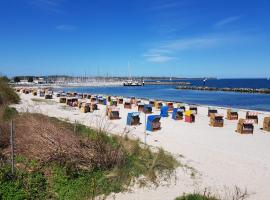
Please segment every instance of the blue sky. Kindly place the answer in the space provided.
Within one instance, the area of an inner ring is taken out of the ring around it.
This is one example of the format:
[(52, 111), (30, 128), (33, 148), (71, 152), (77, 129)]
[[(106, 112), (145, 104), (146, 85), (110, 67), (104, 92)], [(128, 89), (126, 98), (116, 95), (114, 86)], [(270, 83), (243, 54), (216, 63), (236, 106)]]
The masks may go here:
[(64, 74), (69, 75), (110, 75), (121, 76), (128, 75), (128, 62), (130, 62), (132, 75), (145, 76), (173, 76), (188, 77), (213, 76), (222, 78), (227, 77), (270, 77), (270, 0), (146, 0), (17, 0), (0, 0), (0, 72), (8, 76), (29, 74), (36, 75)]

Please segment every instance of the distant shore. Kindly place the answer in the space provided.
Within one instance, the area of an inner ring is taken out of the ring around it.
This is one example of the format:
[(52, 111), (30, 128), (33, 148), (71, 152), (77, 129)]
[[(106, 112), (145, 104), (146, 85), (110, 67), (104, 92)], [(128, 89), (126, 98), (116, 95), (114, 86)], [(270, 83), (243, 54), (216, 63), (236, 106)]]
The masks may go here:
[(17, 87), (24, 87), (41, 88), (45, 88), (47, 87), (54, 88), (73, 87), (104, 87), (109, 86), (107, 87), (114, 86), (121, 86), (123, 83), (119, 81), (111, 82), (102, 82), (97, 81), (95, 82), (75, 82), (59, 83), (41, 84), (30, 83), (18, 84), (11, 84), (12, 86)]

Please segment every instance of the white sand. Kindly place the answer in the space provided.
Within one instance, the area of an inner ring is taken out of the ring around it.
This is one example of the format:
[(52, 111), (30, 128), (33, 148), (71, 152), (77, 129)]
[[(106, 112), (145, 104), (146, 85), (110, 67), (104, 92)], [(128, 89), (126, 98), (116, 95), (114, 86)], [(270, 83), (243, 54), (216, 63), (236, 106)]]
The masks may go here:
[[(224, 128), (215, 128), (209, 126), (209, 119), (207, 116), (207, 107), (199, 106), (195, 124), (191, 124), (180, 121), (174, 121), (171, 117), (161, 119), (162, 130), (155, 132), (148, 132), (146, 142), (150, 145), (162, 147), (176, 156), (181, 155), (185, 156), (180, 160), (193, 167), (198, 171), (195, 178), (190, 177), (191, 171), (186, 172), (181, 168), (177, 169), (178, 180), (174, 183), (168, 186), (161, 186), (155, 189), (145, 188), (132, 188), (134, 192), (116, 194), (114, 199), (125, 200), (123, 199), (171, 200), (185, 192), (191, 192), (195, 190), (202, 190), (206, 187), (215, 193), (224, 194), (224, 187), (228, 187), (230, 191), (234, 186), (238, 186), (243, 189), (247, 188), (248, 192), (254, 194), (248, 199), (266, 200), (270, 200), (270, 133), (260, 130), (265, 116), (270, 115), (270, 112), (259, 112), (259, 124), (255, 126), (254, 135), (241, 135), (235, 132), (238, 121), (231, 121), (225, 120)], [(141, 114), (141, 125), (134, 127), (126, 126), (126, 121), (127, 113), (132, 111), (125, 108), (120, 104), (120, 115), (123, 119), (112, 121), (104, 120), (105, 112), (105, 106), (98, 105), (100, 110), (93, 113), (81, 113), (78, 108), (72, 108), (63, 106), (63, 104), (55, 103), (50, 104), (33, 102), (30, 98), (38, 98), (31, 95), (21, 94), (22, 103), (16, 106), (19, 111), (39, 112), (51, 116), (73, 121), (77, 120), (81, 123), (94, 127), (99, 127), (103, 124), (110, 125), (109, 131), (116, 134), (128, 132), (130, 136), (140, 138), (143, 142), (145, 137), (144, 130), (144, 113)], [(239, 114), (240, 118), (245, 118), (246, 110), (239, 110)], [(219, 107), (218, 111), (226, 116), (226, 110)], [(160, 114), (154, 108), (154, 114)], [(136, 111), (135, 107), (131, 110)], [(113, 194), (110, 198), (114, 198)]]

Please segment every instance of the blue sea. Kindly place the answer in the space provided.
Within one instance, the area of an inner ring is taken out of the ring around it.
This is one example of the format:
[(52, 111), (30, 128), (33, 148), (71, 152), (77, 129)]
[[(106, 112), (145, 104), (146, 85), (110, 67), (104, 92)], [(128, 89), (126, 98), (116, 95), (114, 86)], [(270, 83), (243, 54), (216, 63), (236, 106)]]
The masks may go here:
[[(147, 85), (143, 87), (125, 87), (121, 86), (107, 87), (92, 87), (64, 88), (65, 91), (74, 91), (82, 93), (88, 93), (101, 94), (114, 95), (128, 97), (134, 96), (139, 98), (156, 99), (170, 101), (181, 102), (204, 105), (219, 106), (238, 108), (266, 111), (270, 111), (270, 94), (258, 94), (238, 93), (232, 92), (210, 91), (179, 90), (175, 89), (176, 85)], [(212, 79), (206, 81), (206, 86), (212, 87), (216, 87), (255, 88), (270, 88), (270, 80), (264, 79)], [(203, 80), (185, 80), (196, 86), (203, 86)]]

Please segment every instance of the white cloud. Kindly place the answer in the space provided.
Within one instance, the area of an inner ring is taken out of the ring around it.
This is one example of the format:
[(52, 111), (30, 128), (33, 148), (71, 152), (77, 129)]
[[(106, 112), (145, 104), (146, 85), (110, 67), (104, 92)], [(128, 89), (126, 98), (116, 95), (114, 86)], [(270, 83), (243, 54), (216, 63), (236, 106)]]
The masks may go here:
[(70, 25), (65, 24), (67, 25), (62, 24), (64, 25), (60, 25), (56, 27), (57, 30), (62, 31), (72, 31), (76, 29), (76, 26)]
[(148, 55), (144, 55), (145, 58), (146, 56), (146, 60), (150, 62), (161, 63), (169, 62), (170, 61), (175, 59), (175, 57), (163, 55), (157, 54), (150, 54)]
[(232, 16), (221, 20), (215, 24), (215, 27), (221, 27), (226, 25), (237, 21), (241, 19), (243, 17), (241, 16)]
[(212, 48), (220, 45), (224, 43), (226, 42), (224, 41), (229, 41), (229, 38), (214, 36), (209, 36), (207, 37), (189, 38), (174, 40), (165, 41), (160, 43), (157, 47), (149, 49), (146, 54), (142, 55), (146, 58), (147, 61), (152, 62), (160, 62), (158, 63), (168, 62), (175, 59), (175, 54), (179, 53), (179, 52), (188, 50), (193, 49), (201, 49)]

